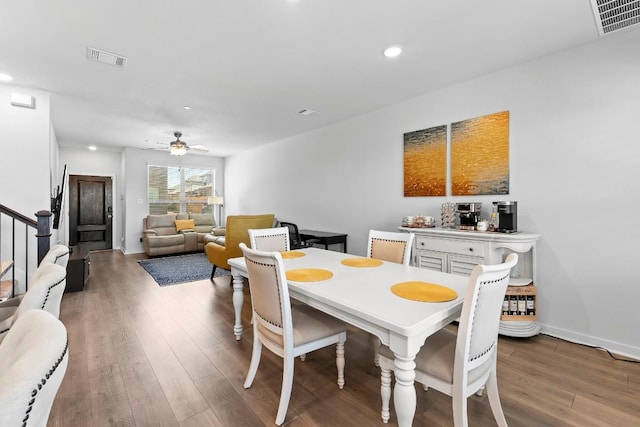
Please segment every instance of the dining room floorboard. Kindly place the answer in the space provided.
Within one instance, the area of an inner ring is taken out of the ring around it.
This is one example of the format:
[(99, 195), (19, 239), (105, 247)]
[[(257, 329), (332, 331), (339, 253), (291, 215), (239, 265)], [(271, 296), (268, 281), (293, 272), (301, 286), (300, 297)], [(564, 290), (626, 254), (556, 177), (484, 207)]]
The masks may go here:
[[(282, 376), (282, 360), (267, 350), (263, 350), (261, 363), (252, 387), (244, 390), (243, 385), (251, 357), (252, 343), (250, 295), (246, 286), (242, 317), (245, 330), (241, 341), (236, 341), (232, 330), (234, 317), (230, 276), (164, 287), (159, 287), (136, 261), (146, 258), (145, 254), (130, 255), (115, 250), (92, 252), (90, 278), (84, 291), (64, 294), (60, 318), (67, 328), (69, 339), (69, 362), (67, 372), (53, 405), (48, 423), (49, 427), (78, 426), (273, 426), (278, 406)], [(640, 425), (640, 364), (613, 360), (606, 352), (543, 335), (530, 338), (500, 337), (498, 352), (498, 380), (503, 409), (509, 426), (623, 426)], [(349, 326), (345, 351), (345, 387), (340, 391), (336, 384), (335, 349), (326, 348), (307, 355), (306, 361), (296, 360), (294, 386), (284, 426), (381, 426), (379, 369), (375, 367), (368, 333)], [(425, 391), (417, 384), (417, 404), (414, 426), (453, 426), (451, 398), (434, 390)], [(487, 398), (473, 395), (468, 399), (469, 426), (495, 426)], [(397, 425), (392, 401), (390, 426)]]

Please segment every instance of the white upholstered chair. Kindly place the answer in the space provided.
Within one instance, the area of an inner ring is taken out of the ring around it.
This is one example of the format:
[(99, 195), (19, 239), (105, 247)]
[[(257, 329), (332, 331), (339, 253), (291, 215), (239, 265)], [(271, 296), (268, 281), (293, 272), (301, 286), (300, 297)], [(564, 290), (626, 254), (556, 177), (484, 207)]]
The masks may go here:
[(6, 306), (0, 302), (0, 343), (12, 326), (23, 313), (30, 309), (38, 309), (47, 311), (59, 318), (61, 300), (66, 286), (66, 269), (56, 264), (41, 264), (38, 269), (39, 273), (37, 279), (32, 281), (27, 291), (22, 297), (18, 305), (11, 304)]
[[(52, 247), (43, 258), (35, 272), (32, 275), (29, 281), (31, 283), (38, 280), (39, 277), (42, 273), (42, 266), (49, 264), (56, 264), (66, 269), (70, 252), (67, 246), (59, 244)], [(3, 308), (14, 307), (14, 311), (20, 303), (24, 295), (22, 294), (6, 300), (0, 303), (0, 321), (6, 316), (7, 310), (3, 310)], [(3, 312), (6, 314), (3, 316)]]
[(346, 327), (341, 321), (305, 305), (291, 306), (282, 258), (279, 252), (263, 252), (250, 249), (242, 242), (240, 246), (244, 255), (248, 272), (253, 314), (253, 351), (249, 369), (244, 385), (245, 389), (251, 387), (257, 372), (263, 346), (284, 359), (283, 376), (279, 407), (276, 418), (276, 424), (281, 425), (285, 420), (292, 389), (294, 373), (294, 360), (296, 356), (336, 344), (336, 362), (338, 373), (338, 385), (342, 390), (344, 383), (344, 343), (346, 339)]
[[(412, 246), (415, 237), (414, 233), (392, 232), (374, 230), (370, 230), (369, 235), (367, 251), (367, 257), (402, 264), (406, 266), (410, 265)], [(371, 342), (374, 349), (374, 364), (379, 367), (379, 358), (378, 354), (381, 343), (378, 337), (371, 335)]]
[(280, 252), (290, 250), (289, 233), (289, 229), (286, 227), (280, 227), (276, 228), (256, 229), (249, 229), (248, 231), (250, 238), (251, 249), (269, 252), (275, 251)]
[(28, 310), (17, 320), (0, 346), (0, 426), (46, 426), (52, 404), (62, 381), (67, 367), (69, 350), (66, 329), (63, 324), (50, 313), (40, 310)]
[[(479, 265), (473, 268), (465, 295), (457, 334), (447, 329), (443, 329), (428, 337), (416, 358), (416, 381), (424, 385), (426, 389), (431, 387), (452, 397), (454, 425), (459, 427), (468, 425), (467, 412), (467, 397), (486, 386), (491, 409), (498, 426), (507, 427), (498, 392), (496, 372), (498, 333), (502, 304), (509, 280), (510, 270), (517, 263), (518, 255), (512, 252), (506, 259), (504, 263), (495, 265)], [(390, 372), (394, 367), (394, 354), (384, 345), (380, 350), (382, 418), (385, 423), (389, 421), (389, 403), (391, 392), (391, 379)]]
[(59, 244), (53, 246), (47, 253), (43, 258), (38, 268), (31, 277), (31, 281), (35, 281), (41, 273), (40, 267), (47, 264), (56, 264), (66, 269), (68, 263), (70, 252), (69, 248), (64, 245)]
[(70, 251), (68, 247), (61, 244), (57, 244), (50, 248), (50, 249), (42, 260), (40, 264), (47, 263), (54, 263), (66, 268), (69, 258)]
[(410, 265), (412, 245), (414, 238), (414, 233), (394, 232), (390, 232), (374, 230), (370, 230), (369, 235), (367, 251), (367, 257), (378, 259), (385, 261), (399, 263), (405, 265)]

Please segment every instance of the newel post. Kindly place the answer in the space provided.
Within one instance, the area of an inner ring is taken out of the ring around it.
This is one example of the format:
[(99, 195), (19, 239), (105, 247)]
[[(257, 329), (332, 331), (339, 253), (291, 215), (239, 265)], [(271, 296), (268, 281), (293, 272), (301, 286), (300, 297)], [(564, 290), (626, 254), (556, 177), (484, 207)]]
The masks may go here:
[(52, 213), (45, 210), (40, 210), (35, 215), (37, 218), (37, 231), (36, 238), (37, 236), (38, 254), (38, 266), (42, 260), (49, 250), (50, 248), (51, 225), (50, 220)]

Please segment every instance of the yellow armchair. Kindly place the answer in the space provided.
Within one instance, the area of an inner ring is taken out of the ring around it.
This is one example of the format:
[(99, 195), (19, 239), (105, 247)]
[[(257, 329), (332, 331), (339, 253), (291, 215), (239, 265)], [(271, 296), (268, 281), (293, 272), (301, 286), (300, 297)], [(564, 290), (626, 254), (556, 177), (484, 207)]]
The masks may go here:
[(228, 216), (226, 222), (226, 229), (225, 242), (224, 246), (214, 242), (207, 243), (205, 247), (205, 251), (209, 260), (213, 265), (211, 275), (212, 281), (217, 267), (229, 270), (231, 270), (227, 259), (244, 256), (239, 246), (241, 242), (250, 247), (248, 229), (256, 229), (269, 228), (273, 226), (275, 214), (264, 214), (262, 215), (244, 215)]

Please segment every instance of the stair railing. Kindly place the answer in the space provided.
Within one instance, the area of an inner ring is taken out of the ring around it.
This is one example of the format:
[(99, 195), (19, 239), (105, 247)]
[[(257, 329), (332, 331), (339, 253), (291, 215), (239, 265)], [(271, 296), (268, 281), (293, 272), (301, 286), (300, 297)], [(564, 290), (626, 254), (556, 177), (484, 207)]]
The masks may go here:
[[(12, 288), (11, 297), (15, 296), (15, 286), (16, 282), (15, 278), (16, 266), (16, 223), (23, 224), (25, 232), (24, 272), (25, 272), (25, 293), (28, 288), (29, 254), (29, 243), (33, 241), (33, 236), (37, 241), (37, 260), (38, 266), (50, 248), (51, 224), (50, 219), (52, 215), (49, 211), (44, 210), (40, 211), (35, 214), (37, 220), (34, 220), (1, 204), (0, 205), (0, 260), (4, 260), (2, 252), (4, 237), (2, 232), (10, 228), (11, 250), (11, 259), (13, 266), (11, 274)], [(3, 221), (3, 215), (9, 216), (11, 223), (10, 227), (5, 227)], [(31, 229), (36, 231), (35, 235), (29, 234)]]

